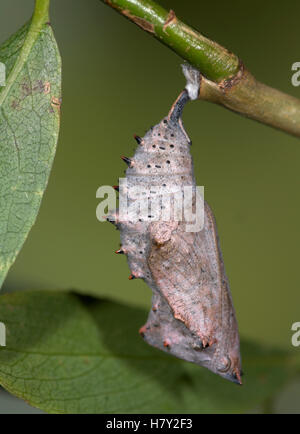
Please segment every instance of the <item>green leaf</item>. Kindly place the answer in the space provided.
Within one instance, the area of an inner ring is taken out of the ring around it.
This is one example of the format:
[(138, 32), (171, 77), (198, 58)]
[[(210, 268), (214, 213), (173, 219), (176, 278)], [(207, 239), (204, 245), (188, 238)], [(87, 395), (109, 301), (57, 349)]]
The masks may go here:
[(73, 293), (43, 292), (19, 292), (0, 296), (0, 319), (7, 327), (7, 347), (0, 348), (0, 384), (10, 392), (24, 399), (32, 405), (51, 413), (162, 413), (192, 413), (243, 412), (254, 408), (271, 397), (281, 388), (294, 372), (288, 354), (275, 350), (266, 349), (252, 343), (243, 342), (242, 346), (244, 377), (244, 383), (242, 387), (226, 381), (201, 367), (171, 357), (147, 345), (138, 334), (138, 329), (146, 321), (147, 313), (142, 310), (108, 301), (84, 297)]
[(9, 269), (21, 248), (37, 216), (43, 194), (47, 184), (55, 153), (59, 129), (61, 86), (61, 61), (56, 42), (51, 27), (48, 22), (48, 9), (49, 1), (40, 0), (36, 1), (36, 10), (30, 23), (24, 26), (6, 42), (0, 48), (0, 60), (6, 67), (6, 87), (0, 87), (0, 242), (0, 288)]

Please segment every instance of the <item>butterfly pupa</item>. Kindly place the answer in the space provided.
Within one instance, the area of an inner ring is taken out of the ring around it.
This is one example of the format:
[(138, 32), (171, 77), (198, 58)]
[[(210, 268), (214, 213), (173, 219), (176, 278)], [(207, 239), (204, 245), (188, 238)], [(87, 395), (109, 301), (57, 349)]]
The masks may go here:
[[(153, 220), (151, 214), (145, 219), (134, 220), (118, 218), (116, 223), (121, 235), (121, 252), (126, 254), (131, 273), (129, 279), (142, 278), (152, 290), (152, 306), (146, 323), (140, 330), (140, 334), (147, 343), (176, 357), (198, 364), (231, 381), (241, 384), (241, 360), (238, 327), (228, 282), (225, 272), (214, 215), (205, 201), (204, 208), (204, 225), (201, 231), (187, 232), (184, 219), (178, 222), (175, 218), (168, 221), (162, 220)], [(142, 137), (136, 136), (138, 147), (133, 158), (122, 157), (128, 166), (126, 171), (127, 191), (138, 186), (151, 194), (171, 191), (174, 187), (182, 189), (187, 185), (196, 186), (190, 149), (191, 142), (183, 126), (181, 117), (185, 103), (198, 97), (200, 78), (200, 72), (188, 65), (183, 65), (183, 71), (187, 79), (187, 85), (176, 100), (167, 116)], [(134, 200), (128, 193), (128, 208)]]

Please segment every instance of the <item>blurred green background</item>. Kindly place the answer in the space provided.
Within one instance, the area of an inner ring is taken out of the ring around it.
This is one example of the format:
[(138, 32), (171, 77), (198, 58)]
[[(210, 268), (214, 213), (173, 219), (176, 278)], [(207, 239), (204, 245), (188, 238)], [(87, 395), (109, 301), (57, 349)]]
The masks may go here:
[[(135, 148), (133, 133), (141, 135), (164, 116), (184, 84), (180, 66), (181, 60), (172, 52), (98, 0), (52, 0), (51, 19), (63, 60), (63, 103), (61, 133), (54, 167), (37, 222), (9, 274), (4, 290), (72, 288), (90, 294), (104, 296), (149, 308), (151, 293), (142, 281), (128, 282), (129, 270), (124, 257), (116, 257), (113, 252), (119, 247), (119, 234), (112, 226), (97, 222), (95, 212), (98, 201), (95, 196), (99, 185), (116, 185), (125, 168), (120, 155), (132, 156)], [(299, 174), (300, 144), (299, 140), (205, 102), (197, 102), (187, 106), (184, 113), (184, 124), (193, 142), (192, 148), (197, 184), (205, 186), (205, 196), (215, 212), (227, 272), (231, 285), (241, 335), (263, 343), (300, 352), (291, 345), (291, 324), (300, 320), (300, 288), (299, 267), (300, 221)], [(159, 0), (164, 7), (174, 9), (180, 18), (240, 56), (253, 74), (263, 82), (300, 98), (300, 89), (291, 85), (292, 64), (300, 60), (299, 48), (300, 32), (299, 22), (300, 2), (259, 1), (243, 2), (237, 0), (208, 2), (201, 1)], [(34, 0), (1, 0), (0, 40), (4, 41), (31, 16)], [(294, 399), (285, 407), (300, 412), (299, 383), (292, 386)]]

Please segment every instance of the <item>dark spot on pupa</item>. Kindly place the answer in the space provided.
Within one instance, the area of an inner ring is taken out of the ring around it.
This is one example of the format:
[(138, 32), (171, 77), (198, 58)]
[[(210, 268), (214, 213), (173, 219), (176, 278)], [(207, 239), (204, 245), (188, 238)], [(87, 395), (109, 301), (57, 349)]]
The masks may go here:
[(166, 119), (162, 122), (165, 124), (167, 124), (167, 120)]
[(161, 166), (159, 165), (155, 165), (156, 168), (161, 168)]
[(158, 137), (159, 136), (162, 134), (158, 133)]
[(158, 147), (162, 150), (165, 150), (165, 147), (160, 147), (162, 146)]
[(170, 161), (168, 160), (165, 162), (168, 164), (170, 164)]
[(175, 134), (171, 133), (171, 137), (174, 137), (174, 135)]
[(147, 165), (148, 168), (152, 167), (150, 166), (152, 165)]
[(170, 148), (174, 148), (174, 145), (170, 145)]
[(156, 145), (152, 145), (153, 148), (156, 148)]
[(163, 184), (163, 187), (166, 187), (166, 184)]

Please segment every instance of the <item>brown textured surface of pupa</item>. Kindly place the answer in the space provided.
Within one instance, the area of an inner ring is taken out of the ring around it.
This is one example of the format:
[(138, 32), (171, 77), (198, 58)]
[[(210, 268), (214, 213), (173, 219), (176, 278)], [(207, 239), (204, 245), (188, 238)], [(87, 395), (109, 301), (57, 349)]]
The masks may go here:
[[(117, 252), (126, 254), (131, 272), (130, 278), (142, 278), (153, 291), (152, 306), (146, 323), (139, 332), (147, 343), (177, 357), (203, 366), (229, 380), (241, 384), (241, 364), (238, 328), (228, 282), (225, 273), (214, 216), (209, 206), (205, 202), (204, 213), (204, 228), (197, 232), (186, 232), (185, 221), (151, 221), (151, 214), (146, 221), (116, 221), (117, 226), (120, 230), (122, 248)], [(182, 188), (187, 185), (196, 186), (190, 149), (191, 142), (182, 124), (181, 115), (185, 103), (191, 99), (188, 85), (174, 103), (168, 115), (158, 124), (150, 129), (143, 138), (137, 137), (138, 145), (134, 158), (125, 160), (129, 166), (126, 172), (127, 186), (129, 193), (128, 202), (133, 201), (130, 195), (130, 188), (139, 185), (154, 194), (165, 194), (175, 186)]]

